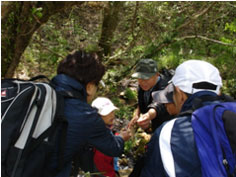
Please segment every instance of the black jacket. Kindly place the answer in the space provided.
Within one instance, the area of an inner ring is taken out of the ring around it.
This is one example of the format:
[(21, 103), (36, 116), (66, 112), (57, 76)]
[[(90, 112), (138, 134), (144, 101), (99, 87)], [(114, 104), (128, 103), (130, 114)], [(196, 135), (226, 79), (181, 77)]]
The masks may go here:
[(166, 78), (162, 75), (160, 75), (160, 79), (152, 89), (148, 95), (148, 98), (146, 98), (148, 101), (149, 102), (145, 103), (145, 97), (144, 92), (145, 92), (139, 85), (138, 92), (138, 106), (139, 104), (140, 113), (144, 114), (147, 113), (150, 108), (154, 108), (156, 110), (157, 114), (157, 115), (152, 121), (152, 131), (153, 131), (158, 127), (165, 121), (169, 120), (173, 117), (169, 115), (164, 105), (159, 103), (153, 102), (152, 93), (152, 92), (162, 90), (166, 87), (168, 83), (168, 79)]

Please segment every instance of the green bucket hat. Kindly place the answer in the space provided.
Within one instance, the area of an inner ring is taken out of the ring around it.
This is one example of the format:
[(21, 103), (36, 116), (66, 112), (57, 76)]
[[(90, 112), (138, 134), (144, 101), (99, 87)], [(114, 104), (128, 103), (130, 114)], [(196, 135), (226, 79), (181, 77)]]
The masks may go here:
[(157, 66), (157, 62), (151, 59), (141, 59), (137, 64), (135, 69), (135, 73), (132, 74), (132, 77), (135, 78), (142, 79), (146, 79), (144, 80), (148, 79), (154, 75), (158, 72)]

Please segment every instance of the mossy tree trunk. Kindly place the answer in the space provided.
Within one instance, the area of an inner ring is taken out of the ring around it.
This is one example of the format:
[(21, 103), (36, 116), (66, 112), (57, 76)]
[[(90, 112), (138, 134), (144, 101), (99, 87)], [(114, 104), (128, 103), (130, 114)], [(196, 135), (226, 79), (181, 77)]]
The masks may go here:
[(124, 2), (117, 1), (115, 2), (108, 2), (108, 6), (104, 8), (104, 14), (102, 28), (101, 36), (99, 42), (99, 46), (103, 49), (103, 53), (105, 56), (109, 56), (107, 55), (111, 54), (111, 47), (113, 36), (120, 19), (119, 18), (119, 13), (121, 10), (124, 4)]
[(56, 2), (50, 1), (52, 2), (32, 1), (16, 1), (14, 2), (2, 2), (1, 8), (2, 12), (1, 18), (2, 22), (1, 47), (2, 68), (1, 73), (2, 77), (9, 78), (13, 76), (14, 72), (18, 65), (20, 61), (22, 55), (29, 43), (31, 38), (34, 33), (42, 24), (46, 23), (51, 16), (55, 14), (68, 8), (70, 8), (74, 5), (79, 5), (84, 2)]

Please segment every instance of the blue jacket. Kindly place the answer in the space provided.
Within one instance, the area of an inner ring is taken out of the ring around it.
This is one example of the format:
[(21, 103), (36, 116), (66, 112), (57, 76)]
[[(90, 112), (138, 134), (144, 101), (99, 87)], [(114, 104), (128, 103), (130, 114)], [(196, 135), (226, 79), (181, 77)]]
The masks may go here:
[[(172, 120), (165, 123), (155, 131), (148, 145), (147, 152), (145, 158), (145, 164), (143, 168), (141, 173), (141, 177), (178, 177), (202, 177), (201, 166), (196, 147), (194, 139), (194, 136), (191, 121), (191, 114), (186, 115), (180, 116)], [(192, 109), (193, 104), (196, 100), (196, 98), (201, 97), (209, 96), (216, 97), (216, 93), (203, 91), (195, 94), (189, 97), (184, 104), (181, 111), (182, 113), (188, 110)], [(213, 103), (211, 101), (205, 101), (202, 106), (205, 105)]]
[[(62, 90), (75, 91), (80, 92), (83, 97), (82, 99), (69, 98), (65, 99), (65, 103), (64, 112), (65, 116), (68, 121), (68, 126), (66, 143), (64, 159), (65, 163), (65, 166), (57, 176), (58, 177), (69, 177), (71, 169), (71, 162), (76, 153), (83, 154), (83, 149), (87, 147), (90, 144), (103, 153), (110, 156), (116, 157), (121, 155), (123, 151), (124, 145), (123, 139), (119, 136), (114, 136), (111, 132), (106, 126), (104, 122), (95, 109), (90, 106), (86, 101), (86, 91), (84, 86), (74, 79), (64, 74), (60, 74), (53, 78), (53, 82), (56, 86), (56, 91), (64, 91)], [(57, 152), (59, 148), (55, 148), (51, 159), (50, 160), (51, 164), (49, 165), (49, 169), (53, 169), (57, 166), (58, 158)]]

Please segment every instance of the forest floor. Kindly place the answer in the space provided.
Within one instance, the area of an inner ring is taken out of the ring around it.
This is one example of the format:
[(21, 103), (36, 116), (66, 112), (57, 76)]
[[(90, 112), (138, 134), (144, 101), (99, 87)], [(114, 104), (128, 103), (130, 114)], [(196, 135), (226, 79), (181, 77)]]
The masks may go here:
[(119, 170), (120, 177), (128, 177), (131, 172), (132, 172), (132, 168), (126, 168), (128, 169), (123, 169)]

